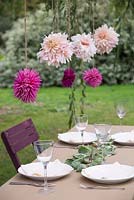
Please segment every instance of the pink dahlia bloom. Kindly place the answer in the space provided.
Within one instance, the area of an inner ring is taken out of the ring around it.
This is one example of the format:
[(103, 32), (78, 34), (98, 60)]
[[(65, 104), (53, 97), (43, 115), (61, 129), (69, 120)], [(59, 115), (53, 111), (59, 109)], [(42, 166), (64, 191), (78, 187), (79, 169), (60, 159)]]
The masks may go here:
[(63, 34), (59, 33), (52, 33), (48, 36), (45, 36), (45, 37), (42, 44), (41, 43), (41, 48), (39, 52), (38, 51), (37, 56), (40, 60), (40, 62), (46, 61), (48, 64), (49, 65), (54, 65), (59, 66), (59, 65), (64, 63), (64, 64), (71, 59), (72, 53), (73, 55), (71, 44), (69, 40), (67, 40), (68, 35), (64, 33)]
[(95, 87), (99, 86), (102, 82), (102, 76), (100, 72), (99, 72), (97, 68), (91, 68), (93, 69), (89, 69), (85, 71), (84, 70), (83, 76), (83, 80), (87, 83), (85, 84), (92, 86), (90, 87)]
[(31, 69), (29, 69), (25, 68), (24, 70), (20, 70), (17, 74), (16, 78), (15, 78), (13, 87), (14, 91), (14, 93), (15, 97), (26, 103), (34, 102), (36, 99), (37, 93), (39, 89), (41, 84), (41, 80), (39, 74), (35, 70)]
[(73, 83), (75, 79), (75, 73), (73, 69), (72, 68), (68, 68), (64, 71), (64, 75), (62, 81), (62, 85), (65, 87), (72, 87)]
[(92, 37), (91, 38), (91, 34), (87, 34), (87, 36), (84, 32), (83, 34), (79, 35), (81, 34), (78, 34), (74, 36), (71, 37), (72, 41), (72, 43), (73, 51), (77, 58), (79, 58), (83, 60), (84, 61), (90, 62), (91, 58), (96, 54), (96, 49), (94, 41)]
[(96, 28), (94, 36), (95, 44), (97, 49), (97, 53), (102, 54), (107, 53), (107, 54), (111, 52), (114, 47), (118, 44), (119, 38), (118, 40), (119, 34), (116, 33), (112, 27), (108, 28), (109, 27), (105, 24), (106, 25), (103, 25), (97, 29)]

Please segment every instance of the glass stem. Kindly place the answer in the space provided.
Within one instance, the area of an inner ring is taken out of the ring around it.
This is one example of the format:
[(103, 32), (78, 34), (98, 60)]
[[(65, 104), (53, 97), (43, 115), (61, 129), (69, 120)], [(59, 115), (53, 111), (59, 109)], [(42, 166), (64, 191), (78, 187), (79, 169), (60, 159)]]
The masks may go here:
[(84, 144), (84, 140), (83, 135), (84, 137), (84, 131), (82, 129), (81, 134), (82, 142), (82, 146)]
[(45, 163), (43, 163), (44, 169), (44, 190), (47, 190), (48, 188), (47, 175), (47, 162)]
[(122, 119), (120, 117), (120, 127), (122, 124)]

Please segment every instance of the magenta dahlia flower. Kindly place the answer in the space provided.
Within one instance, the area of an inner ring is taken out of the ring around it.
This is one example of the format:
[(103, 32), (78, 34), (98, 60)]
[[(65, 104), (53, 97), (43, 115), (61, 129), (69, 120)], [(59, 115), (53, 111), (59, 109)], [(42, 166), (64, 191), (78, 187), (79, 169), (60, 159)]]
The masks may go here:
[(98, 69), (96, 68), (91, 68), (93, 69), (89, 69), (85, 71), (84, 71), (83, 75), (83, 79), (86, 83), (88, 85), (92, 87), (96, 87), (100, 85), (102, 82), (102, 76)]
[(64, 75), (62, 81), (62, 85), (65, 87), (72, 87), (73, 83), (75, 79), (75, 73), (73, 69), (72, 68), (68, 68), (64, 71)]
[(118, 43), (119, 39), (118, 40), (119, 34), (116, 33), (112, 27), (109, 27), (105, 24), (95, 30), (94, 38), (96, 47), (97, 49), (97, 53), (101, 54), (101, 55), (105, 53), (109, 54), (112, 50)]
[(63, 34), (59, 33), (51, 33), (50, 35), (46, 36), (45, 37), (42, 44), (41, 43), (41, 48), (39, 52), (38, 51), (37, 56), (40, 60), (40, 62), (44, 62), (44, 61), (48, 63), (48, 65), (54, 65), (58, 67), (61, 64), (65, 64), (70, 60), (73, 53), (72, 49), (71, 42), (67, 39), (68, 35), (64, 33)]
[(26, 68), (24, 69), (19, 71), (17, 74), (16, 78), (15, 78), (13, 87), (14, 91), (14, 96), (22, 101), (26, 103), (34, 102), (36, 99), (37, 93), (39, 89), (41, 84), (41, 80), (39, 74), (35, 70)]

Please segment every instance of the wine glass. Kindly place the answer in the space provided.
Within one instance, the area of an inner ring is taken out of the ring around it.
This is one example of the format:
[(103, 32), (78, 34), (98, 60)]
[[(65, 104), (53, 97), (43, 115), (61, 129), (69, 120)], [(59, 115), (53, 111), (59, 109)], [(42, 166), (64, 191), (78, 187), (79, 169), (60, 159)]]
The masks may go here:
[(44, 170), (44, 185), (43, 189), (40, 190), (40, 192), (48, 193), (49, 192), (53, 191), (53, 188), (52, 187), (48, 187), (47, 176), (47, 166), (52, 156), (53, 150), (53, 146), (54, 142), (50, 140), (51, 141), (47, 140), (37, 140), (39, 141), (35, 141), (34, 144), (34, 148), (37, 156), (37, 160), (41, 162), (43, 164)]
[(126, 112), (125, 103), (123, 102), (119, 102), (116, 106), (116, 113), (117, 115), (120, 119), (120, 127), (122, 124), (122, 120), (126, 114)]
[(79, 114), (81, 115), (76, 115), (75, 120), (75, 124), (77, 129), (81, 134), (82, 144), (84, 144), (84, 131), (86, 128), (88, 124), (88, 116), (85, 114)]

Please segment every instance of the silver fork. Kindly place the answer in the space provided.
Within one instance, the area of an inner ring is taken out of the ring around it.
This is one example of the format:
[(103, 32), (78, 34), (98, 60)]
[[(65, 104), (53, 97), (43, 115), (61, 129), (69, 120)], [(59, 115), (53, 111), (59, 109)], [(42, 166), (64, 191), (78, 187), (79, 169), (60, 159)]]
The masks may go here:
[(80, 184), (80, 187), (83, 189), (92, 189), (105, 190), (124, 190), (126, 189), (122, 187), (118, 187), (108, 186), (110, 187), (106, 186), (92, 186), (88, 185)]
[[(26, 185), (38, 187), (44, 187), (44, 183), (40, 183), (26, 182), (13, 181), (8, 184), (13, 185)], [(52, 187), (56, 185), (54, 184), (48, 183), (48, 187)]]
[(74, 146), (76, 147), (72, 146), (65, 146), (61, 145), (63, 146), (54, 145), (54, 148), (66, 148), (70, 149), (68, 148), (73, 149), (78, 149), (78, 147)]

